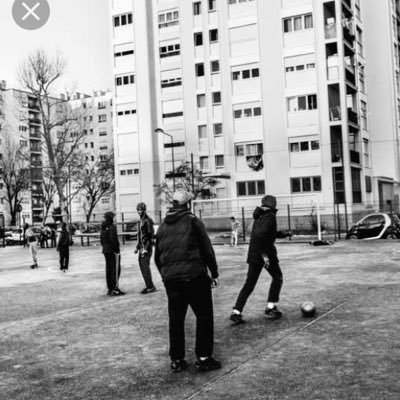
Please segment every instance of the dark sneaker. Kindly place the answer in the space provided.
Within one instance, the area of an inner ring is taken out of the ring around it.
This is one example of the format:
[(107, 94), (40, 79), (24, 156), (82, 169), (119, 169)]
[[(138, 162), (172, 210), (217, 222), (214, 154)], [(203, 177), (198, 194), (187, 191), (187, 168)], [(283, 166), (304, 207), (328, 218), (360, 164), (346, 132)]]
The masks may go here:
[(243, 319), (242, 314), (232, 313), (230, 316), (230, 320), (236, 325), (245, 323), (245, 321)]
[(141, 292), (141, 294), (147, 294), (152, 293), (156, 291), (156, 289), (154, 286), (149, 288), (144, 288)]
[(277, 307), (277, 306), (272, 307), (274, 308), (267, 308), (265, 311), (265, 315), (271, 318), (272, 319), (278, 319), (282, 317), (282, 313)]
[(109, 296), (119, 296), (123, 294), (121, 291), (114, 289), (116, 290), (113, 290), (109, 292), (108, 293)]
[(176, 372), (180, 372), (188, 368), (188, 364), (186, 360), (182, 359), (184, 360), (175, 360), (171, 361), (171, 370), (176, 373)]
[(35, 269), (36, 267), (36, 265), (34, 264), (30, 266), (31, 269)]
[(199, 360), (195, 363), (195, 367), (198, 372), (202, 372), (214, 370), (222, 368), (221, 367), (221, 362), (216, 360), (211, 357), (206, 358), (208, 359), (203, 360), (197, 359)]
[(118, 288), (114, 290), (117, 292), (118, 292), (119, 295), (125, 295), (125, 292), (122, 291)]

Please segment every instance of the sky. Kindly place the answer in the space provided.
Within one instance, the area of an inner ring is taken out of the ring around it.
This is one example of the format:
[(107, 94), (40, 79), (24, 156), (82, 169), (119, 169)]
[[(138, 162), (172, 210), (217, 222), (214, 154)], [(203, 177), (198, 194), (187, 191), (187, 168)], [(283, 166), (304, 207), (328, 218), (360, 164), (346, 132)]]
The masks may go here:
[(24, 30), (16, 24), (11, 13), (14, 0), (0, 0), (0, 80), (7, 80), (7, 87), (19, 88), (16, 76), (18, 65), (33, 51), (38, 48), (44, 49), (49, 55), (54, 56), (59, 52), (67, 62), (65, 73), (57, 88), (57, 94), (73, 88), (78, 91), (91, 94), (93, 90), (102, 90), (111, 89), (113, 76), (110, 38), (110, 24), (108, 0), (49, 0), (50, 8), (50, 17), (46, 25), (35, 31)]

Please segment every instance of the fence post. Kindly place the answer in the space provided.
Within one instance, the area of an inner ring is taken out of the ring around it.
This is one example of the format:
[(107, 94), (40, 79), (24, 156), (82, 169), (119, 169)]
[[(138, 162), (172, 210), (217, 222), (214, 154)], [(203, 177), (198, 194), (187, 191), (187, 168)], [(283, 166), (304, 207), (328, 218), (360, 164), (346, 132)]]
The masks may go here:
[(243, 241), (245, 244), (246, 240), (246, 234), (245, 230), (246, 232), (245, 220), (244, 207), (242, 207), (242, 225), (243, 229), (242, 230)]
[(161, 224), (162, 220), (162, 212), (163, 211), (159, 210), (159, 224)]
[(345, 220), (346, 234), (348, 230), (349, 229), (348, 226), (348, 218), (347, 207), (347, 203), (345, 200), (344, 204), (345, 214)]
[(202, 210), (199, 210), (199, 218), (202, 219)]
[(334, 239), (336, 242), (337, 238), (337, 226), (336, 211), (336, 207), (335, 209), (336, 203), (334, 203), (333, 206), (333, 214), (334, 230)]
[(336, 204), (337, 208), (337, 214), (338, 230), (338, 238), (339, 240), (341, 239), (340, 228), (341, 230), (340, 221), (340, 214), (339, 203)]
[(122, 211), (121, 215), (122, 227), (122, 240), (124, 246), (125, 244), (125, 237), (124, 233), (125, 231), (124, 218), (124, 214)]
[[(287, 204), (287, 208), (288, 222), (288, 229), (290, 233), (291, 231), (291, 219), (290, 208), (290, 204)], [(292, 235), (289, 235), (289, 241), (291, 241), (291, 239)]]

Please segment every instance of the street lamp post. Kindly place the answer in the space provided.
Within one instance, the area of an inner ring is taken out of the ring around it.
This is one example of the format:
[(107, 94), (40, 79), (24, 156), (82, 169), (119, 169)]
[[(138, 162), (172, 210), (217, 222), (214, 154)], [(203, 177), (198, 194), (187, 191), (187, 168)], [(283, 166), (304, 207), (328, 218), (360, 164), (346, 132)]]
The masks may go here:
[(167, 133), (162, 129), (160, 128), (158, 128), (153, 132), (157, 133), (161, 133), (169, 137), (171, 142), (172, 161), (172, 170), (173, 186), (173, 190), (175, 193), (175, 174), (174, 155), (174, 147), (173, 136)]

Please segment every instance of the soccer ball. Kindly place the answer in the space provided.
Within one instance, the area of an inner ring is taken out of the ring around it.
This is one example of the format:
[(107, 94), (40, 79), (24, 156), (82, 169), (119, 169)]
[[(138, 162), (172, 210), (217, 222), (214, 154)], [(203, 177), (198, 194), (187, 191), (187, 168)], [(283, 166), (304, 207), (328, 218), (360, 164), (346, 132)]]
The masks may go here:
[(305, 301), (307, 302), (302, 303), (301, 308), (302, 315), (305, 317), (312, 317), (314, 316), (316, 312), (316, 309), (315, 304), (309, 301)]

